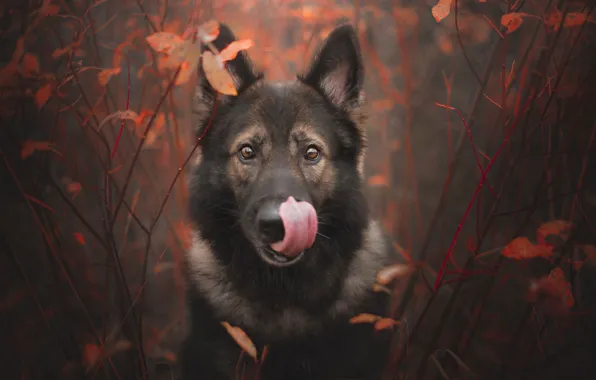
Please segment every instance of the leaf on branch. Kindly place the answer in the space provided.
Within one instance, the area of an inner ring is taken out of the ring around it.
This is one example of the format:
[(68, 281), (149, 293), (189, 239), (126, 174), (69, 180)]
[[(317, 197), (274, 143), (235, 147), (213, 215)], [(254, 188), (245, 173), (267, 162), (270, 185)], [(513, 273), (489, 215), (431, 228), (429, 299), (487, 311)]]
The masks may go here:
[(36, 141), (28, 140), (24, 142), (21, 151), (21, 159), (25, 159), (32, 155), (36, 151), (51, 151), (61, 156), (61, 153), (56, 150), (51, 142), (47, 141)]
[(549, 236), (557, 236), (566, 241), (569, 236), (570, 230), (572, 226), (571, 222), (563, 220), (554, 220), (542, 224), (538, 229), (536, 235), (537, 242), (540, 244), (550, 244), (545, 240)]
[(213, 88), (217, 91), (223, 94), (228, 95), (237, 96), (237, 91), (232, 76), (226, 69), (222, 61), (210, 52), (206, 51), (203, 55), (202, 63), (206, 78)]
[(44, 16), (52, 16), (57, 14), (60, 10), (60, 6), (55, 4), (51, 4), (51, 0), (44, 0), (40, 9), (39, 8), (39, 13)]
[(24, 53), (22, 60), (22, 74), (26, 77), (30, 77), (34, 75), (39, 73), (40, 69), (40, 65), (38, 59), (35, 55), (28, 53)]
[(220, 323), (227, 331), (228, 333), (236, 342), (253, 360), (257, 361), (257, 350), (253, 342), (241, 328), (232, 326), (226, 321)]
[(98, 81), (101, 86), (105, 87), (109, 81), (112, 77), (119, 74), (121, 70), (118, 66), (117, 68), (109, 68), (103, 69), (98, 72)]
[(180, 37), (174, 33), (164, 32), (156, 32), (146, 37), (146, 40), (150, 47), (157, 52), (165, 53), (168, 54), (175, 47), (183, 43), (185, 41)]
[(114, 120), (130, 120), (136, 123), (137, 119), (138, 121), (139, 116), (135, 111), (129, 110), (121, 110), (113, 113), (105, 117), (102, 121), (98, 127), (98, 131), (102, 130), (101, 129), (105, 124), (110, 122)]
[(243, 39), (241, 40), (237, 40), (232, 42), (225, 47), (219, 54), (222, 62), (225, 62), (233, 60), (241, 50), (246, 50), (253, 46), (253, 41), (249, 39)]
[(524, 13), (520, 13), (513, 12), (505, 14), (501, 17), (501, 25), (507, 29), (506, 32), (508, 34), (513, 32), (519, 28), (523, 22), (523, 17), (528, 15)]
[(520, 260), (525, 260), (538, 257), (549, 258), (553, 255), (553, 247), (549, 245), (539, 244), (538, 245), (534, 244), (526, 237), (518, 237), (510, 241), (502, 251), (502, 255), (511, 259)]
[(528, 295), (529, 302), (537, 303), (539, 307), (548, 313), (557, 315), (566, 314), (575, 302), (570, 284), (565, 278), (564, 271), (560, 268), (555, 268), (546, 276), (544, 276), (530, 284)]
[(451, 7), (452, 0), (439, 0), (438, 3), (433, 6), (431, 12), (437, 23), (439, 23), (443, 20), (449, 16)]
[(218, 37), (219, 33), (219, 22), (215, 20), (210, 20), (200, 25), (197, 29), (197, 38), (204, 43), (208, 43), (214, 41)]
[(376, 282), (381, 285), (386, 285), (390, 283), (394, 280), (399, 277), (404, 277), (411, 273), (411, 266), (404, 264), (396, 264), (385, 267), (378, 271), (376, 279)]
[(374, 175), (369, 177), (367, 182), (369, 186), (374, 187), (386, 187), (390, 186), (385, 175), (380, 174), (378, 175)]
[(375, 330), (380, 331), (385, 329), (392, 328), (395, 326), (400, 324), (400, 322), (395, 320), (391, 318), (382, 318), (378, 320), (377, 320), (374, 326)]
[(201, 52), (200, 47), (195, 43), (190, 40), (188, 40), (172, 49), (166, 61), (166, 66), (175, 69), (181, 64), (181, 70), (176, 80), (175, 84), (180, 85), (188, 82), (194, 72), (195, 72), (200, 60)]
[(117, 353), (131, 349), (133, 346), (131, 342), (127, 340), (119, 340), (114, 342), (110, 339), (106, 339), (105, 345), (102, 347), (92, 343), (85, 344), (83, 348), (83, 363), (87, 372), (89, 371), (98, 365), (100, 361), (110, 357)]
[(53, 88), (52, 84), (48, 83), (39, 88), (36, 93), (35, 96), (35, 102), (38, 108), (39, 109), (40, 109), (46, 104), (52, 93), (53, 89)]
[(383, 318), (379, 316), (367, 313), (362, 313), (352, 317), (349, 321), (349, 323), (353, 324), (368, 323), (375, 323)]

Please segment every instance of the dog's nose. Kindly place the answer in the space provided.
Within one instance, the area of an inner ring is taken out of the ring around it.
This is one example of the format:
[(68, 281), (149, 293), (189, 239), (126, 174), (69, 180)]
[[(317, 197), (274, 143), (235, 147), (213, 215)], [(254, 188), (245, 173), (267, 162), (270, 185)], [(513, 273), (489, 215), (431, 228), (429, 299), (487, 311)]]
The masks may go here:
[(279, 206), (275, 203), (267, 203), (261, 207), (256, 216), (256, 222), (260, 237), (264, 243), (269, 244), (283, 240), (285, 232), (283, 222), (278, 210)]

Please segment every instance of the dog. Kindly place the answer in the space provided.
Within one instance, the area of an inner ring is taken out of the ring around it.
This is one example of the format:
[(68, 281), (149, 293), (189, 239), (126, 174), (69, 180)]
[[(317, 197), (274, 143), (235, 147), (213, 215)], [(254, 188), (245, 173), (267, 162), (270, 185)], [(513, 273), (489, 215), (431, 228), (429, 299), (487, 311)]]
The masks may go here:
[[(181, 370), (183, 380), (229, 380), (239, 378), (270, 380), (301, 380), (380, 379), (388, 357), (391, 340), (391, 331), (376, 331), (371, 323), (352, 324), (349, 319), (361, 313), (387, 315), (389, 296), (372, 290), (378, 270), (398, 260), (380, 224), (371, 218), (363, 190), (366, 146), (365, 117), (362, 111), (364, 70), (357, 34), (350, 24), (341, 24), (330, 33), (305, 74), (286, 82), (267, 82), (262, 74), (255, 71), (246, 52), (242, 51), (225, 66), (235, 81), (238, 96), (219, 95), (207, 81), (201, 67), (193, 104), (193, 123), (200, 139), (197, 157), (190, 171), (189, 219), (192, 231), (192, 243), (186, 257), (189, 330), (181, 351)], [(243, 330), (257, 349), (257, 361), (250, 357), (230, 335), (222, 322)], [(236, 39), (230, 28), (223, 24), (214, 45), (219, 51)]]

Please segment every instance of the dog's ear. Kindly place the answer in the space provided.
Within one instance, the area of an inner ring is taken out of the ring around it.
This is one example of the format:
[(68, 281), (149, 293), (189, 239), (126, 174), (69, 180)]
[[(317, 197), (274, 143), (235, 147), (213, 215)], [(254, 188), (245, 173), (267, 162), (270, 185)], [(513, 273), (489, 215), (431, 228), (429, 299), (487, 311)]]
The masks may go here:
[(337, 27), (331, 32), (324, 42), (321, 50), (314, 58), (306, 75), (299, 77), (301, 81), (319, 91), (334, 105), (345, 110), (353, 109), (359, 105), (364, 79), (364, 71), (358, 39), (355, 31), (351, 25), (347, 24)]
[[(216, 99), (221, 102), (226, 102), (232, 100), (233, 96), (224, 95), (216, 91), (211, 85), (206, 78), (202, 65), (199, 65), (198, 72), (198, 79), (193, 98), (193, 127), (200, 129), (209, 118), (214, 107)], [(246, 52), (241, 50), (233, 60), (226, 62), (226, 68), (233, 78), (237, 92), (240, 94), (258, 80), (262, 78), (262, 74), (254, 72), (252, 64)], [(227, 25), (220, 23), (218, 37), (211, 43), (219, 51), (221, 51), (232, 42), (236, 41), (236, 37)], [(210, 48), (203, 44), (202, 51), (208, 51)]]

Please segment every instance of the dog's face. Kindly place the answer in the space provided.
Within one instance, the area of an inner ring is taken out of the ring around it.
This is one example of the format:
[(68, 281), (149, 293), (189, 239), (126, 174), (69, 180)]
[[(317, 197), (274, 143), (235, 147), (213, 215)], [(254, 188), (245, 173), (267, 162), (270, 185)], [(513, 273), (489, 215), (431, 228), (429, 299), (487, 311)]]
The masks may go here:
[[(364, 203), (360, 189), (365, 146), (365, 137), (358, 112), (363, 82), (363, 71), (357, 38), (351, 26), (340, 26), (331, 33), (305, 75), (292, 82), (269, 83), (252, 71), (250, 61), (244, 52), (227, 65), (237, 84), (238, 96), (230, 97), (216, 93), (206, 80), (201, 78), (194, 101), (195, 124), (200, 136), (208, 128), (200, 145), (201, 157), (195, 169), (191, 200), (192, 216), (203, 237), (215, 245), (226, 246), (225, 236), (220, 236), (222, 228), (229, 233), (228, 239), (237, 239), (235, 231), (241, 231), (243, 242), (228, 242), (227, 250), (238, 250), (240, 245), (248, 243), (260, 259), (274, 267), (288, 267), (298, 263), (313, 250), (333, 243), (320, 241), (332, 239), (338, 230), (360, 229), (359, 217), (365, 223)], [(214, 45), (220, 49), (235, 39), (230, 30), (223, 24)]]

